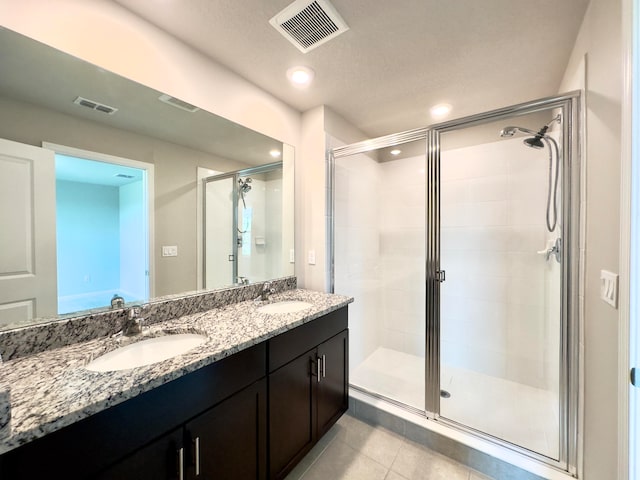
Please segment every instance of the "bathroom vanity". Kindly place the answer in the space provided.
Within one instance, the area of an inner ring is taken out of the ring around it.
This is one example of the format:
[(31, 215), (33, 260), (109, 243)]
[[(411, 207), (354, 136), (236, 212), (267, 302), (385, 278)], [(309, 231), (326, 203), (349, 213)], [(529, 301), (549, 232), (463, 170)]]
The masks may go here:
[[(252, 479), (283, 478), (348, 408), (348, 353), (347, 304), (353, 299), (301, 290), (292, 290), (275, 296), (272, 302), (292, 298), (307, 300), (313, 307), (296, 313), (264, 314), (257, 311), (254, 302), (243, 302), (177, 319), (157, 326), (166, 330), (189, 327), (205, 333), (209, 339), (204, 345), (174, 359), (127, 371), (98, 373), (88, 371), (77, 358), (78, 346), (71, 346), (7, 362), (0, 367), (10, 376), (30, 364), (30, 368), (50, 357), (66, 357), (66, 370), (51, 368), (52, 380), (47, 384), (32, 384), (33, 391), (50, 390), (28, 407), (29, 398), (16, 399), (17, 424), (1, 436), (0, 479), (56, 478), (77, 479), (174, 479), (207, 478)], [(27, 392), (16, 385), (11, 391), (21, 396)], [(46, 372), (42, 372), (32, 380), (47, 377)], [(50, 405), (35, 405), (48, 401)]]

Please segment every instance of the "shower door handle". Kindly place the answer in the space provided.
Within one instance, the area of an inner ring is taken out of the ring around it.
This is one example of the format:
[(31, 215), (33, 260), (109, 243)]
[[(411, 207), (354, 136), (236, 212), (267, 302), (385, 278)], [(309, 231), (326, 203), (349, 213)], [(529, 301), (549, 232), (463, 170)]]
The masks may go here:
[(637, 378), (636, 376), (637, 374), (635, 366), (634, 368), (631, 368), (630, 373), (630, 382), (633, 386), (638, 387)]
[(446, 281), (446, 271), (444, 270), (437, 270), (436, 273), (436, 278), (435, 278), (437, 282), (441, 283)]

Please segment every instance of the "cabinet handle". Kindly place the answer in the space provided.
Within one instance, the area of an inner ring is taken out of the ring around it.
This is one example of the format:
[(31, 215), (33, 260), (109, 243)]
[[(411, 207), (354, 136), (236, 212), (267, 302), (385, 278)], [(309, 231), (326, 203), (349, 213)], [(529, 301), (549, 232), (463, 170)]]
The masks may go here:
[(177, 451), (178, 457), (178, 479), (180, 480), (184, 480), (184, 448), (182, 447)]
[(321, 358), (317, 357), (316, 360), (316, 366), (317, 382), (320, 383), (321, 379)]
[(195, 475), (198, 476), (200, 475), (200, 442), (199, 437), (196, 437), (194, 441), (195, 459)]
[(326, 355), (322, 355), (322, 377), (325, 378), (326, 376)]

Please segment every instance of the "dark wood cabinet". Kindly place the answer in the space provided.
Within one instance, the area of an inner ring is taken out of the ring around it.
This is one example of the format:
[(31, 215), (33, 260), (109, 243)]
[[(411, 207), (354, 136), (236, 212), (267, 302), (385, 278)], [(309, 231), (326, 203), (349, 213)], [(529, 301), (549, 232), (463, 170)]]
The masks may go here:
[(315, 402), (316, 380), (313, 374), (316, 363), (316, 353), (314, 349), (293, 360), (269, 375), (269, 412), (270, 478), (280, 478), (298, 463), (314, 444), (316, 435), (314, 414), (315, 410)]
[(318, 346), (318, 357), (321, 361), (321, 381), (317, 383), (317, 434), (318, 438), (322, 437), (348, 408), (348, 331), (346, 330)]
[[(277, 337), (270, 342), (269, 357), (270, 372), (269, 377), (269, 472), (272, 479), (283, 479), (348, 408), (348, 339), (346, 308), (329, 314), (318, 324), (310, 323)], [(309, 345), (315, 345), (311, 350), (303, 351)]]
[(184, 478), (195, 478), (205, 480), (265, 480), (267, 467), (267, 397), (266, 378), (242, 391), (186, 424), (185, 433), (188, 444), (189, 459), (188, 463), (190, 476)]
[(95, 480), (142, 480), (146, 479), (167, 480), (181, 480), (180, 472), (183, 471), (185, 458), (184, 447), (184, 437), (183, 428), (179, 428), (144, 447), (128, 457), (95, 476)]
[(266, 479), (266, 379), (262, 379), (188, 422), (184, 427), (175, 430), (141, 449), (100, 473), (95, 479), (99, 480), (213, 480), (243, 480)]
[(303, 325), (68, 426), (0, 456), (0, 479), (23, 480), (50, 478), (105, 480), (211, 480), (261, 480), (283, 478), (348, 408), (348, 347), (347, 308), (345, 307)]

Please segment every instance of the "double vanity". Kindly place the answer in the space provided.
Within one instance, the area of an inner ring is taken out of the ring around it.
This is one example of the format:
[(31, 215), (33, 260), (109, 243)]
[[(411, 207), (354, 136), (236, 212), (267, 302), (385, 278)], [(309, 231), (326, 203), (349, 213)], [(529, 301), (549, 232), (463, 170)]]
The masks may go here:
[[(58, 478), (125, 479), (274, 479), (283, 478), (348, 408), (348, 347), (347, 306), (352, 298), (297, 289), (280, 289), (266, 301), (242, 300), (254, 294), (258, 285), (234, 288), (214, 301), (220, 306), (182, 315), (179, 307), (167, 302), (164, 309), (178, 313), (174, 318), (143, 326), (142, 333), (134, 336), (110, 335), (10, 359), (0, 365), (0, 448), (0, 479)], [(206, 309), (207, 302), (194, 295), (193, 302)]]

